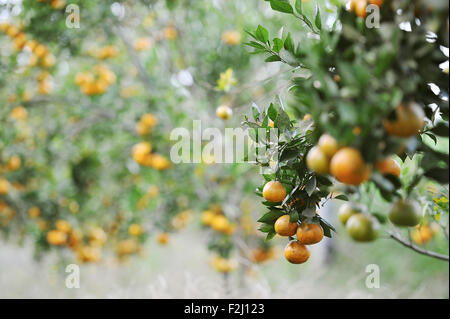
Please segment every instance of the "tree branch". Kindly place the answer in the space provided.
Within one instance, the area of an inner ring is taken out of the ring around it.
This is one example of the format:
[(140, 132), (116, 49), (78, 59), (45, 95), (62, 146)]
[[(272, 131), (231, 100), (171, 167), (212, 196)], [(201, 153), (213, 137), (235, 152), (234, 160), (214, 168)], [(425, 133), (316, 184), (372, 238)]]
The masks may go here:
[(388, 230), (389, 237), (393, 239), (401, 244), (406, 247), (409, 248), (418, 253), (438, 259), (443, 260), (448, 262), (449, 260), (449, 256), (430, 251), (421, 248), (416, 246), (397, 235), (389, 231)]

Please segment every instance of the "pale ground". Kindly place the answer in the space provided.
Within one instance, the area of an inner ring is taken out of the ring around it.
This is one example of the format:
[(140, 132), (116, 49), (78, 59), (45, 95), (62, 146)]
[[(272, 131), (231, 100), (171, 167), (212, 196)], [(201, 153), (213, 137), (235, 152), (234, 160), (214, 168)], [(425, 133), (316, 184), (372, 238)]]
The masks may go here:
[[(321, 262), (324, 246), (313, 247), (310, 259), (307, 264), (298, 266), (290, 265), (281, 258), (256, 268), (252, 276), (244, 276), (246, 280), (239, 280), (239, 273), (232, 273), (229, 292), (224, 288), (224, 278), (209, 267), (205, 234), (187, 231), (180, 234), (174, 235), (169, 246), (161, 247), (154, 244), (149, 245), (146, 256), (134, 259), (124, 265), (119, 265), (111, 261), (105, 261), (99, 265), (81, 265), (80, 289), (69, 289), (65, 287), (65, 264), (58, 268), (54, 256), (49, 256), (37, 264), (32, 258), (32, 250), (28, 247), (22, 248), (0, 241), (0, 298), (448, 298), (449, 294), (448, 284), (449, 280), (448, 271), (448, 264), (438, 265), (438, 272), (431, 275), (423, 274), (409, 267), (416, 256), (400, 248), (401, 256), (396, 267), (380, 261), (381, 276), (380, 280), (381, 286), (377, 289), (368, 289), (365, 285), (366, 276), (365, 265), (373, 261), (364, 261), (366, 249), (341, 240), (347, 249), (338, 248), (340, 257), (339, 261), (326, 265)], [(390, 258), (396, 258), (400, 255), (393, 252)]]

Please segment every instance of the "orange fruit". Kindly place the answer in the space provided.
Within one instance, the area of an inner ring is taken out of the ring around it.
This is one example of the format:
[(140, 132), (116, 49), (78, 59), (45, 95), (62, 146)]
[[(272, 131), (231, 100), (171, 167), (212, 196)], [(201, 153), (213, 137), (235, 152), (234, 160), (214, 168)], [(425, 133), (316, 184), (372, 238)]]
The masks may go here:
[(333, 157), (330, 164), (330, 170), (331, 174), (335, 176), (339, 181), (345, 184), (352, 185), (356, 186), (367, 180), (370, 176), (371, 172), (369, 167), (365, 163), (359, 150), (349, 147), (345, 147), (338, 151)]
[(310, 253), (307, 247), (306, 246), (301, 244), (297, 241), (292, 241), (288, 243), (288, 244), (285, 248), (284, 253), (285, 257), (290, 263), (297, 264), (301, 264), (305, 262), (309, 259), (310, 255)]
[(416, 201), (412, 200), (405, 199), (401, 199), (394, 203), (391, 208), (388, 214), (388, 219), (394, 224), (398, 226), (412, 227), (418, 225), (422, 217), (420, 205)]
[(369, 0), (369, 3), (375, 5), (379, 6), (380, 7), (383, 5), (384, 1), (385, 0)]
[(66, 243), (67, 239), (67, 235), (65, 232), (58, 230), (52, 230), (47, 233), (46, 237), (49, 244), (57, 246), (63, 245)]
[(346, 228), (348, 232), (352, 239), (356, 241), (363, 242), (367, 242), (375, 240), (378, 236), (378, 223), (371, 215), (360, 213), (354, 215), (349, 218), (346, 224)]
[(411, 232), (411, 238), (416, 244), (423, 245), (427, 243), (431, 240), (433, 236), (433, 232), (431, 228), (430, 227), (426, 225), (422, 225), (420, 228), (416, 229)]
[(329, 170), (329, 159), (325, 153), (317, 146), (314, 146), (308, 153), (306, 159), (306, 163), (309, 169), (319, 174), (328, 174)]
[(278, 218), (275, 223), (274, 226), (276, 233), (281, 236), (292, 236), (296, 233), (298, 225), (297, 222), (290, 222), (290, 216), (288, 215), (283, 215)]
[(297, 239), (300, 244), (306, 245), (310, 245), (315, 244), (319, 242), (323, 239), (324, 233), (323, 229), (320, 224), (309, 224), (303, 223), (299, 226), (297, 230)]
[(40, 208), (36, 206), (31, 207), (28, 211), (28, 215), (30, 216), (30, 218), (34, 219), (40, 216)]
[(143, 231), (142, 227), (138, 224), (131, 224), (128, 229), (128, 233), (132, 236), (140, 236), (143, 232)]
[(156, 237), (158, 243), (162, 245), (166, 245), (169, 241), (170, 237), (168, 233), (162, 232), (157, 235), (157, 239)]
[(263, 196), (267, 201), (272, 202), (282, 202), (286, 196), (286, 190), (282, 183), (281, 183), (277, 181), (271, 181), (267, 183), (266, 184), (263, 189)]
[(408, 104), (403, 104), (399, 105), (396, 109), (396, 119), (392, 121), (388, 119), (384, 119), (383, 123), (386, 130), (390, 135), (405, 138), (413, 136), (418, 134), (423, 128), (425, 124), (424, 117), (425, 119), (425, 114), (422, 108), (416, 103), (410, 103)]
[(225, 105), (221, 105), (216, 109), (216, 113), (217, 117), (222, 118), (220, 119), (226, 120), (230, 119), (232, 116), (232, 110), (229, 106)]
[(323, 153), (329, 158), (332, 158), (338, 150), (339, 146), (338, 143), (335, 138), (328, 134), (324, 134), (319, 138), (318, 145), (318, 146)]
[(350, 217), (356, 214), (361, 213), (361, 209), (352, 204), (348, 203), (344, 203), (339, 209), (338, 214), (338, 218), (343, 225), (346, 225), (347, 222)]
[(388, 174), (393, 175), (399, 177), (400, 175), (400, 166), (396, 161), (391, 158), (386, 158), (385, 160), (379, 161), (374, 164), (378, 171), (379, 171), (383, 174)]

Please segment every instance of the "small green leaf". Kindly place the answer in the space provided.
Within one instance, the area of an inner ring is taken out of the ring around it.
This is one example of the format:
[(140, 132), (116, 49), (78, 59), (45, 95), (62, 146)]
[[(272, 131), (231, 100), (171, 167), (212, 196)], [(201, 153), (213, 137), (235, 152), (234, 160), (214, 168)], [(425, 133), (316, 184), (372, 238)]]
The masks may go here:
[(273, 103), (271, 103), (267, 111), (268, 114), (270, 119), (273, 121), (275, 121), (278, 113)]
[(273, 55), (269, 57), (264, 61), (267, 62), (277, 62), (281, 61), (281, 58), (280, 57), (276, 55)]
[(319, 6), (317, 6), (317, 9), (315, 19), (315, 23), (316, 27), (320, 30), (322, 29), (322, 24), (320, 10)]
[(260, 41), (264, 43), (267, 43), (269, 38), (269, 32), (265, 28), (260, 25), (259, 25), (255, 33), (256, 38)]
[(347, 196), (342, 194), (340, 195), (339, 195), (333, 198), (333, 199), (344, 200), (342, 201), (347, 201), (349, 200)]
[(273, 41), (273, 45), (272, 50), (278, 53), (280, 52), (283, 47), (283, 42), (282, 40), (278, 38), (274, 38)]
[(295, 7), (296, 11), (300, 14), (302, 14), (302, 1), (304, 0), (296, 0), (295, 5)]
[(272, 9), (278, 11), (285, 13), (291, 14), (293, 13), (293, 9), (291, 5), (287, 2), (280, 0), (270, 0), (270, 4)]
[(294, 44), (290, 33), (289, 32), (284, 42), (284, 48), (288, 51), (293, 52), (294, 50)]

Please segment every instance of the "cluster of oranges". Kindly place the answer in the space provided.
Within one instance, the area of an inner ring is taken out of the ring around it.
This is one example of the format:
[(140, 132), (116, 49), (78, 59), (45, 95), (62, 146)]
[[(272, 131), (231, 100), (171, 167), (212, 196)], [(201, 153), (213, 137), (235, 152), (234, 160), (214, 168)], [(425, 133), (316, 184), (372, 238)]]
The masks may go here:
[[(352, 147), (346, 147), (340, 148), (336, 140), (328, 134), (323, 134), (320, 138), (317, 146), (315, 146), (308, 152), (306, 160), (308, 168), (319, 174), (327, 174), (331, 173), (336, 179), (345, 184), (357, 186), (369, 179), (371, 175), (371, 169), (370, 165), (366, 164), (359, 150)], [(400, 166), (396, 161), (389, 157), (375, 163), (375, 167), (383, 174), (391, 174), (398, 177), (400, 174)]]
[[(151, 167), (158, 170), (165, 170), (171, 167), (171, 163), (167, 158), (160, 154), (152, 153), (152, 146), (150, 142), (146, 141), (134, 145), (132, 151), (132, 156), (135, 161), (139, 164), (143, 166)], [(136, 127), (136, 129), (139, 135), (146, 135), (150, 133), (152, 129), (157, 123), (157, 119), (154, 115), (146, 113), (142, 116)]]
[(285, 257), (288, 261), (294, 264), (300, 264), (305, 262), (309, 259), (310, 253), (306, 246), (318, 243), (323, 239), (324, 233), (322, 227), (318, 224), (308, 224), (303, 221), (300, 225), (296, 222), (290, 222), (290, 215), (283, 215), (278, 218), (275, 223), (275, 230), (278, 235), (291, 237), (296, 235), (297, 239), (289, 242), (284, 251)]
[(171, 164), (169, 160), (162, 155), (158, 154), (152, 153), (152, 147), (151, 143), (146, 141), (147, 142), (141, 142), (133, 146), (132, 152), (132, 156), (135, 161), (142, 166), (151, 167), (158, 170), (165, 170), (170, 168)]
[[(70, 223), (65, 220), (60, 219), (55, 222), (54, 229), (49, 230), (46, 234), (46, 238), (48, 243), (53, 246), (57, 246), (61, 247), (64, 246), (74, 251), (77, 257), (80, 262), (97, 262), (101, 260), (101, 249), (105, 244), (107, 240), (107, 235), (103, 229), (99, 227), (94, 227), (88, 232), (86, 236), (79, 230), (72, 227)], [(30, 208), (29, 215), (34, 214), (35, 217), (38, 210), (32, 211)]]
[(56, 61), (54, 56), (48, 49), (44, 44), (40, 43), (36, 40), (29, 40), (24, 32), (18, 27), (8, 23), (4, 23), (0, 25), (0, 32), (4, 32), (8, 36), (14, 41), (14, 46), (17, 51), (19, 51), (25, 48), (29, 49), (32, 53), (29, 64), (30, 66), (34, 66), (38, 64), (44, 68), (49, 68), (53, 66)]
[(368, 15), (366, 9), (368, 4), (376, 5), (380, 7), (384, 2), (384, 0), (352, 0), (350, 1), (350, 5), (349, 7), (350, 11), (354, 11), (357, 16), (364, 18)]
[(107, 66), (103, 64), (98, 64), (95, 68), (93, 73), (88, 71), (82, 72), (77, 73), (75, 77), (75, 84), (80, 87), (82, 93), (89, 96), (105, 94), (104, 93), (108, 90), (109, 86), (116, 82), (116, 75)]
[(104, 60), (112, 58), (118, 55), (119, 51), (118, 48), (112, 45), (107, 45), (97, 50), (94, 55), (97, 59)]
[[(300, 264), (305, 262), (309, 259), (310, 253), (306, 245), (310, 245), (315, 244), (321, 241), (324, 235), (323, 227), (319, 224), (308, 224), (305, 222), (300, 223), (296, 222), (291, 222), (290, 216), (286, 214), (279, 217), (275, 222), (274, 227), (275, 231), (278, 235), (291, 238), (296, 235), (297, 239), (289, 242), (284, 251), (285, 257), (288, 261), (294, 264)], [(278, 203), (283, 201), (286, 196), (286, 190), (282, 183), (278, 181), (269, 181), (263, 188), (263, 196), (268, 202)]]
[[(36, 40), (29, 40), (25, 32), (21, 31), (18, 27), (8, 23), (4, 23), (0, 25), (0, 32), (3, 32), (11, 38), (14, 42), (14, 46), (17, 51), (25, 49), (31, 53), (28, 64), (30, 67), (39, 66), (45, 69), (51, 68), (57, 62), (55, 57), (44, 44), (40, 43)], [(52, 85), (50, 74), (46, 71), (39, 72), (37, 79), (38, 81), (38, 86), (37, 90), (38, 94), (46, 95), (50, 93)], [(29, 100), (31, 97), (29, 92), (24, 92), (23, 99), (25, 101)]]
[(223, 213), (221, 209), (209, 209), (211, 210), (206, 210), (202, 213), (201, 220), (204, 225), (211, 227), (214, 231), (228, 235), (232, 235), (236, 230), (236, 225), (229, 220)]
[(148, 135), (157, 124), (158, 122), (156, 116), (150, 113), (145, 113), (147, 114), (144, 114), (136, 125), (136, 131), (138, 135), (143, 136)]

